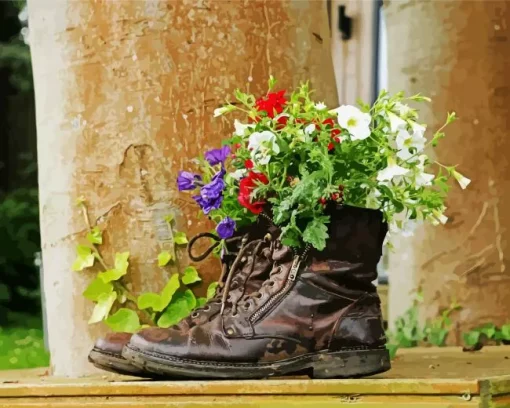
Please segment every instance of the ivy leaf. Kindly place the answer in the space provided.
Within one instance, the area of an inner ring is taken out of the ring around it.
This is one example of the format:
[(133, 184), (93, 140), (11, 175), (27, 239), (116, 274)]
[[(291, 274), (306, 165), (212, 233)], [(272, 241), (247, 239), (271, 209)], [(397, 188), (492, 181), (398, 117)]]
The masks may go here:
[(162, 267), (168, 264), (173, 258), (172, 254), (168, 251), (162, 251), (162, 252), (158, 254), (158, 266)]
[(88, 232), (86, 237), (88, 241), (92, 244), (102, 244), (102, 233), (98, 226), (95, 227), (91, 230), (93, 231)]
[(197, 297), (196, 308), (198, 308), (204, 306), (207, 302), (207, 298), (203, 297), (199, 297), (198, 299)]
[(99, 322), (105, 319), (108, 315), (116, 299), (117, 295), (115, 292), (112, 292), (108, 294), (102, 294), (98, 297), (98, 301), (94, 308), (94, 309), (88, 323), (91, 324)]
[(495, 336), (496, 330), (495, 324), (489, 323), (480, 328), (480, 331), (487, 336), (488, 339), (492, 339)]
[(174, 236), (174, 240), (176, 244), (181, 245), (187, 244), (188, 242), (186, 235), (184, 232), (176, 232)]
[(115, 260), (115, 269), (119, 271), (124, 275), (127, 273), (127, 269), (129, 265), (128, 259), (130, 254), (129, 252), (125, 252), (121, 253), (116, 253)]
[(326, 240), (328, 237), (328, 229), (321, 218), (314, 219), (308, 223), (306, 228), (303, 233), (303, 241), (310, 244), (315, 248), (320, 251), (324, 249), (326, 245)]
[(167, 328), (172, 326), (178, 323), (190, 314), (192, 310), (190, 306), (190, 300), (188, 299), (188, 295), (184, 294), (187, 292), (180, 292), (175, 294), (171, 302), (162, 314), (157, 323), (159, 327)]
[(198, 274), (198, 272), (195, 267), (191, 266), (189, 266), (185, 268), (184, 273), (182, 277), (182, 282), (186, 285), (188, 285), (201, 281), (201, 279)]
[(154, 310), (159, 309), (161, 302), (161, 296), (158, 294), (150, 292), (146, 293), (144, 293), (140, 295), (137, 299), (137, 305), (139, 309), (144, 309), (153, 308)]
[(80, 271), (86, 268), (93, 266), (95, 259), (91, 249), (87, 246), (81, 245), (77, 245), (77, 257), (73, 263), (72, 268), (73, 271)]
[(206, 297), (207, 301), (208, 300), (212, 299), (216, 294), (217, 286), (218, 288), (219, 284), (218, 282), (212, 282), (208, 287)]
[(169, 214), (165, 216), (164, 219), (167, 223), (171, 223), (174, 219), (174, 214)]
[(92, 281), (88, 286), (83, 293), (83, 296), (89, 300), (97, 302), (100, 296), (104, 294), (108, 294), (113, 291), (113, 285), (110, 283), (106, 283), (100, 278), (98, 277)]
[(467, 346), (475, 346), (479, 341), (480, 335), (481, 333), (477, 331), (471, 331), (467, 333), (464, 333), (464, 336), (463, 334), (464, 341)]
[(124, 332), (133, 333), (137, 331), (140, 327), (140, 323), (139, 318), (136, 312), (130, 309), (124, 308), (120, 308), (116, 313), (108, 317), (104, 322), (115, 332)]
[(100, 278), (105, 283), (116, 281), (126, 274), (116, 269), (111, 269), (106, 271), (98, 273), (98, 278)]
[(177, 274), (173, 274), (165, 286), (161, 293), (161, 303), (159, 308), (153, 310), (157, 311), (161, 311), (166, 308), (171, 301), (175, 293), (180, 286), (179, 275)]
[(196, 298), (194, 294), (190, 289), (186, 289), (183, 295), (187, 302), (190, 309), (191, 310), (195, 309), (197, 302)]
[(510, 322), (509, 324), (503, 325), (501, 328), (501, 334), (504, 340), (510, 340)]

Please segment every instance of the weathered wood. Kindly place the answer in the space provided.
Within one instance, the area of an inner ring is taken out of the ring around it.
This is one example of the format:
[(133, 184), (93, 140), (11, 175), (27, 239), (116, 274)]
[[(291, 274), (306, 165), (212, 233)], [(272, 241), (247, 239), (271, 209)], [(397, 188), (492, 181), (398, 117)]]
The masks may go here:
[(364, 379), (334, 380), (311, 380), (301, 377), (261, 380), (225, 381), (143, 381), (134, 378), (111, 375), (96, 375), (81, 379), (75, 379), (40, 376), (43, 370), (22, 370), (0, 373), (0, 407), (110, 407), (200, 407), (204, 406), (225, 407), (331, 407), (355, 403), (357, 407), (409, 407), (413, 406), (461, 408), (468, 407), (487, 407), (495, 400), (502, 408), (508, 399), (510, 383), (510, 362), (510, 347), (491, 347), (475, 353), (463, 353), (459, 348), (401, 350), (391, 371), (382, 375)]

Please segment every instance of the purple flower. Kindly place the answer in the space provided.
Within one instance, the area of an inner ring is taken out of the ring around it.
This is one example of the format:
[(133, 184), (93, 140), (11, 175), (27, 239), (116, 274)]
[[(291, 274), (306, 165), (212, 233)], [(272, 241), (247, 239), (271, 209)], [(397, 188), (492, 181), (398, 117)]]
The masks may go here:
[(222, 195), (216, 198), (210, 199), (205, 199), (200, 195), (194, 195), (196, 196), (192, 196), (192, 197), (197, 203), (201, 208), (203, 210), (204, 214), (208, 214), (211, 210), (218, 209), (221, 205), (223, 200), (223, 196)]
[(184, 171), (180, 171), (177, 178), (178, 191), (194, 190), (196, 187), (196, 182), (202, 180), (200, 176), (196, 174), (190, 172)]
[(200, 195), (205, 199), (215, 199), (222, 195), (222, 193), (225, 188), (225, 183), (223, 179), (224, 175), (225, 175), (226, 171), (222, 168), (219, 172), (214, 175), (210, 182), (202, 187), (200, 191)]
[(234, 220), (229, 217), (226, 217), (217, 225), (216, 230), (220, 238), (225, 239), (232, 237), (234, 233), (236, 226), (236, 224)]
[(225, 169), (222, 168), (219, 172), (214, 175), (210, 182), (202, 187), (200, 191), (200, 195), (197, 195), (192, 197), (198, 204), (206, 215), (212, 210), (220, 207), (223, 200), (223, 191), (225, 188), (225, 183), (223, 178), (226, 173)]
[(212, 149), (206, 152), (205, 154), (205, 158), (209, 163), (210, 165), (223, 164), (228, 156), (230, 154), (231, 150), (229, 146), (223, 146), (222, 148), (218, 149)]

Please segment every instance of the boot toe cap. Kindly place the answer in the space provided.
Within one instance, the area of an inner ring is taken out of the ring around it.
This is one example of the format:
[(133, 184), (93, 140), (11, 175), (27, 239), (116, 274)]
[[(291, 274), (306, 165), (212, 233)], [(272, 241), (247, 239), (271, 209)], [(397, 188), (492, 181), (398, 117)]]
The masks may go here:
[(128, 344), (133, 334), (129, 333), (120, 332), (118, 333), (110, 333), (107, 335), (98, 339), (97, 340), (94, 345), (94, 349), (98, 351), (113, 354), (118, 354), (120, 357), (123, 347)]

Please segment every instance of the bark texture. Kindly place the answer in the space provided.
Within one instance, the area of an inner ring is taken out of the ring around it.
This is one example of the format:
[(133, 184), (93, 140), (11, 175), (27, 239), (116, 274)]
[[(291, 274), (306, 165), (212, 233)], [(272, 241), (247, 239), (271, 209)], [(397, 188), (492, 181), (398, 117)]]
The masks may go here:
[[(176, 193), (175, 179), (178, 169), (189, 169), (189, 159), (209, 148), (218, 147), (221, 138), (233, 130), (230, 124), (212, 117), (213, 110), (231, 96), (235, 88), (249, 86), (254, 93), (264, 93), (270, 73), (279, 79), (281, 88), (293, 86), (308, 78), (317, 90), (317, 98), (336, 106), (337, 97), (332, 64), (325, 2), (296, 0), (292, 1), (161, 1), (30, 0), (29, 9), (37, 110), (41, 220), (49, 337), (53, 372), (58, 375), (79, 376), (93, 370), (85, 359), (95, 337), (106, 329), (100, 325), (89, 327), (87, 323), (93, 304), (80, 296), (92, 274), (70, 272), (76, 243), (84, 237), (85, 223), (74, 203), (82, 195), (87, 201), (91, 217), (105, 232), (104, 255), (110, 263), (115, 251), (131, 251), (129, 279), (133, 292), (160, 290), (169, 275), (157, 268), (156, 257), (169, 238), (167, 231), (158, 228), (165, 214), (177, 212), (177, 228), (190, 234), (209, 229), (209, 225), (197, 218), (197, 208), (189, 196)], [(212, 261), (197, 267), (207, 282), (218, 277), (218, 264)]]
[[(448, 223), (443, 227), (428, 227), (421, 229), (414, 238), (401, 241), (391, 257), (390, 280), (392, 305), (398, 296), (406, 298), (407, 288), (422, 286), (424, 297), (424, 313), (426, 317), (434, 317), (454, 299), (462, 306), (456, 317), (458, 323), (454, 335), (449, 337), (450, 342), (461, 341), (460, 332), (488, 322), (504, 324), (510, 315), (510, 278), (509, 267), (510, 209), (503, 204), (510, 199), (509, 161), (510, 141), (507, 135), (510, 124), (508, 109), (510, 102), (510, 77), (507, 72), (510, 61), (510, 3), (502, 1), (385, 1), (388, 36), (389, 86), (391, 92), (403, 90), (408, 94), (420, 92), (433, 98), (432, 104), (422, 111), (422, 120), (429, 124), (429, 137), (444, 122), (447, 111), (456, 111), (460, 119), (447, 129), (447, 138), (441, 142), (437, 152), (438, 161), (448, 164), (459, 164), (458, 169), (473, 180), (467, 190), (462, 191), (457, 186), (452, 189), (447, 205)], [(392, 318), (405, 310), (390, 307)], [(414, 270), (414, 278), (408, 279)]]

